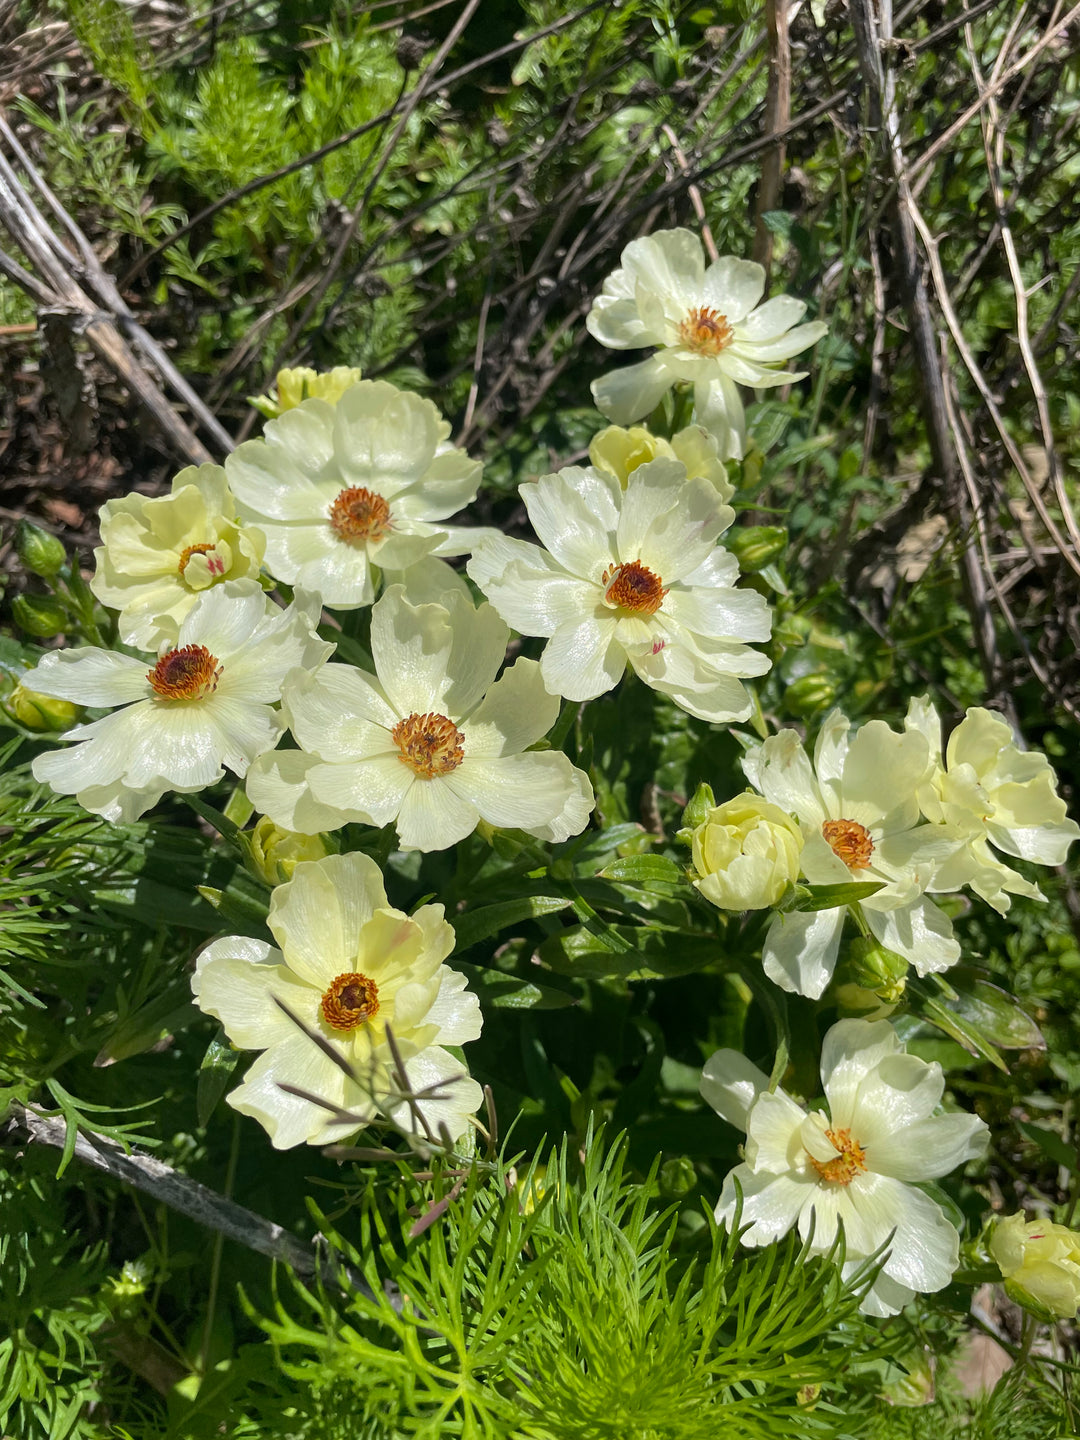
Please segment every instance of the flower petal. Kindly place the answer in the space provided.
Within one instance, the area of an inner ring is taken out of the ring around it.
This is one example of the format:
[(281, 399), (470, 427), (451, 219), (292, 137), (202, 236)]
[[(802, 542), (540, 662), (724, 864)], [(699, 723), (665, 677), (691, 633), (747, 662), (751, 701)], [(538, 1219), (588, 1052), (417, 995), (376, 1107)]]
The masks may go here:
[(739, 325), (758, 303), (764, 290), (765, 272), (760, 264), (729, 255), (721, 257), (710, 265), (705, 272), (701, 291), (705, 305), (716, 309), (723, 315), (731, 326)]
[(591, 699), (613, 688), (622, 677), (626, 666), (626, 654), (616, 637), (617, 619), (588, 617), (577, 621), (568, 621), (557, 629), (545, 648), (540, 663), (545, 685), (551, 691), (576, 702)]
[(659, 354), (641, 362), (608, 373), (591, 382), (591, 390), (596, 407), (609, 419), (618, 425), (628, 425), (650, 413), (658, 405), (677, 378)]
[(427, 852), (445, 849), (463, 839), (475, 829), (479, 819), (477, 807), (448, 785), (442, 777), (429, 780), (421, 779), (411, 786), (404, 797), (396, 822), (402, 848)]
[(835, 968), (846, 910), (840, 908), (807, 913), (777, 914), (769, 925), (762, 957), (765, 973), (782, 989), (816, 999), (820, 997), (831, 979)]
[(357, 851), (298, 864), (291, 880), (272, 891), (268, 924), (290, 968), (321, 991), (338, 975), (354, 968), (361, 928), (377, 909), (386, 909), (387, 901), (380, 868), (371, 858)]
[(559, 699), (545, 688), (539, 662), (519, 657), (488, 690), (482, 701), (467, 719), (461, 722), (461, 729), (466, 738), (464, 749), (469, 760), (515, 754), (526, 749), (547, 734), (559, 716)]
[(323, 765), (319, 758), (296, 750), (284, 750), (262, 755), (250, 767), (245, 778), (245, 790), (254, 807), (281, 828), (308, 835), (336, 829), (353, 817), (333, 806), (320, 804), (312, 795), (308, 781), (311, 771)]
[(36, 667), (20, 677), (26, 687), (41, 694), (93, 707), (112, 707), (147, 698), (153, 693), (147, 679), (147, 662), (116, 652), (87, 647), (50, 651), (43, 656)]
[(768, 1077), (741, 1052), (730, 1049), (721, 1049), (713, 1053), (705, 1063), (699, 1087), (702, 1097), (727, 1123), (746, 1132), (748, 1111), (758, 1096), (768, 1088)]
[(908, 1182), (926, 1181), (942, 1177), (985, 1152), (988, 1139), (987, 1127), (977, 1116), (964, 1114), (947, 1114), (925, 1119), (877, 1139), (867, 1151), (868, 1161), (874, 1172)]
[(284, 966), (282, 953), (264, 941), (235, 936), (214, 941), (199, 954), (191, 983), (194, 997), (201, 1011), (220, 1020), (232, 1044), (244, 1049), (263, 1049), (297, 1036), (297, 1027), (274, 1001), (278, 996), (296, 1016), (312, 1026), (316, 1023), (319, 992)]

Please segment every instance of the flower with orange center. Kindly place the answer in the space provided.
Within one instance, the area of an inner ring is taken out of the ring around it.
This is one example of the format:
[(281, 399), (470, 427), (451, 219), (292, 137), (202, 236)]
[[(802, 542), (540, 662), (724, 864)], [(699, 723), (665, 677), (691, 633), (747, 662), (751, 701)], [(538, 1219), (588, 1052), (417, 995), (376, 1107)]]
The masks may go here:
[(468, 530), (441, 523), (474, 500), (483, 467), (449, 442), (450, 427), (432, 402), (382, 381), (360, 380), (344, 389), (332, 404), (320, 397), (307, 398), (267, 423), (263, 438), (244, 442), (226, 458), (226, 471), (242, 515), (266, 534), (266, 565), (274, 578), (318, 592), (327, 606), (344, 611), (372, 604), (384, 571), (403, 572), (444, 546), (446, 553), (460, 553), (468, 544)]
[(568, 468), (519, 487), (531, 522), (544, 548), (501, 536), (486, 537), (478, 544), (466, 569), (510, 626), (522, 633), (548, 639), (540, 663), (547, 689), (575, 702), (594, 698), (615, 686), (630, 665), (639, 678), (693, 715), (715, 724), (746, 718), (753, 707), (742, 679), (766, 673), (770, 661), (747, 644), (768, 639), (771, 613), (759, 593), (737, 589), (738, 562), (716, 542), (735, 516), (712, 482), (701, 475), (690, 480), (681, 461), (660, 457), (635, 466), (623, 484), (611, 470)]
[[(881, 946), (911, 963), (920, 975), (945, 969), (959, 959), (960, 951), (947, 916), (927, 895), (940, 865), (963, 844), (963, 836), (946, 825), (921, 823), (918, 792), (929, 770), (929, 748), (923, 735), (913, 732), (898, 734), (881, 721), (872, 721), (853, 731), (847, 718), (835, 710), (826, 717), (816, 743), (813, 767), (795, 730), (783, 730), (748, 752), (742, 766), (756, 791), (797, 819), (806, 839), (800, 857), (801, 874), (812, 886), (877, 885), (879, 889), (858, 899), (860, 926), (869, 930)], [(783, 988), (818, 999), (832, 978), (848, 908), (840, 903), (833, 908), (777, 914), (771, 922), (762, 955), (766, 973)]]
[(494, 828), (524, 830), (542, 839), (563, 840), (584, 828), (594, 801), (589, 781), (561, 752), (530, 750), (555, 723), (560, 705), (545, 688), (538, 663), (520, 658), (497, 680), (510, 632), (489, 604), (475, 609), (467, 593), (446, 591), (437, 603), (413, 603), (402, 586), (391, 586), (373, 607), (370, 640), (376, 675), (343, 665), (326, 666), (317, 676), (295, 677), (286, 686), (283, 704), (299, 749), (280, 750), (259, 758), (247, 776), (247, 792), (253, 803), (279, 826), (306, 834), (335, 829), (349, 822), (397, 827), (402, 849), (441, 850), (469, 835), (481, 821)]
[(820, 1073), (828, 1110), (806, 1110), (781, 1089), (770, 1090), (768, 1077), (739, 1052), (720, 1049), (705, 1064), (700, 1087), (704, 1098), (728, 1123), (746, 1131), (745, 1160), (728, 1175), (715, 1211), (719, 1224), (747, 1226), (741, 1243), (751, 1246), (772, 1244), (794, 1227), (817, 1255), (829, 1252), (843, 1224), (845, 1278), (880, 1247), (888, 1249), (883, 1267), (862, 1302), (864, 1312), (879, 1316), (895, 1313), (917, 1293), (931, 1293), (948, 1285), (959, 1259), (958, 1234), (939, 1205), (916, 1187), (946, 1174), (984, 1151), (988, 1129), (978, 1117), (960, 1113), (936, 1114), (945, 1088), (941, 1067), (907, 1054), (888, 1021), (842, 1020), (825, 1033)]
[(806, 310), (805, 302), (780, 294), (760, 305), (766, 277), (760, 264), (725, 255), (707, 266), (699, 237), (686, 229), (673, 229), (636, 239), (623, 249), (619, 268), (608, 276), (585, 321), (590, 332), (602, 345), (621, 350), (656, 347), (650, 359), (604, 375), (591, 386), (597, 407), (620, 427), (649, 415), (673, 385), (694, 386), (694, 420), (716, 436), (721, 460), (742, 457), (745, 439), (745, 419), (738, 386), (760, 389), (800, 381), (806, 372), (789, 372), (784, 364), (822, 338), (827, 328), (819, 322), (800, 324)]
[(35, 690), (95, 708), (119, 707), (92, 723), (71, 729), (64, 737), (73, 744), (38, 755), (34, 763), (35, 776), (63, 794), (75, 794), (85, 807), (114, 821), (137, 819), (169, 790), (192, 794), (221, 778), (225, 768), (242, 777), (255, 757), (275, 744), (283, 726), (276, 707), (287, 672), (318, 666), (334, 648), (315, 635), (319, 606), (301, 593), (287, 611), (272, 604), (257, 581), (229, 581), (200, 594), (180, 627), (179, 644), (163, 653), (149, 670), (145, 658), (92, 648), (48, 652), (33, 673)]
[(136, 493), (109, 501), (102, 507), (100, 525), (102, 544), (95, 552), (96, 572), (90, 587), (103, 604), (119, 611), (119, 634), (124, 643), (153, 652), (165, 643), (175, 647), (181, 625), (201, 593), (225, 581), (259, 577), (265, 542), (260, 531), (240, 525), (222, 467), (209, 464), (185, 469), (174, 478), (169, 495), (151, 498)]
[(480, 1008), (463, 975), (444, 964), (456, 940), (440, 904), (426, 904), (407, 915), (389, 905), (378, 865), (360, 852), (297, 863), (291, 880), (272, 891), (268, 923), (276, 944), (239, 936), (216, 940), (198, 955), (192, 986), (197, 1006), (220, 1021), (234, 1046), (261, 1052), (227, 1102), (236, 1110), (259, 1120), (279, 1150), (303, 1143), (322, 1145), (345, 1139), (378, 1118), (437, 1145), (444, 1127), (452, 1141), (462, 1137), (483, 1094), (448, 1048), (477, 1039), (481, 1028)]

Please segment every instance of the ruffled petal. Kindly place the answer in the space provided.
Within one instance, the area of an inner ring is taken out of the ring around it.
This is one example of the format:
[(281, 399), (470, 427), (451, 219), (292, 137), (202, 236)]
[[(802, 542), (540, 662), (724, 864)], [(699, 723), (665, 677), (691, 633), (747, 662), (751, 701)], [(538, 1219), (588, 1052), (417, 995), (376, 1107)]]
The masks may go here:
[(776, 915), (770, 924), (762, 956), (765, 974), (784, 990), (816, 999), (822, 995), (834, 972), (846, 910), (839, 908), (808, 913), (796, 912)]
[(386, 909), (387, 901), (380, 869), (371, 858), (357, 851), (298, 864), (292, 879), (272, 892), (268, 924), (291, 969), (321, 991), (339, 974), (353, 970), (361, 928), (377, 909)]
[(510, 755), (523, 751), (546, 735), (557, 720), (560, 708), (559, 699), (545, 688), (539, 662), (519, 657), (488, 690), (483, 700), (461, 726), (465, 739), (465, 752), (469, 759)]
[(578, 621), (568, 621), (557, 629), (545, 648), (540, 663), (545, 685), (552, 692), (574, 701), (591, 699), (613, 688), (622, 677), (626, 666), (626, 653), (617, 640), (616, 629), (618, 622), (612, 613), (611, 618), (586, 617)]
[(659, 354), (637, 364), (607, 373), (592, 382), (591, 390), (596, 407), (609, 419), (618, 425), (628, 425), (650, 413), (658, 405), (677, 378), (663, 358)]
[(699, 1087), (702, 1097), (726, 1122), (738, 1129), (746, 1131), (748, 1111), (755, 1101), (768, 1087), (768, 1077), (741, 1052), (730, 1049), (721, 1049), (713, 1053), (705, 1063)]

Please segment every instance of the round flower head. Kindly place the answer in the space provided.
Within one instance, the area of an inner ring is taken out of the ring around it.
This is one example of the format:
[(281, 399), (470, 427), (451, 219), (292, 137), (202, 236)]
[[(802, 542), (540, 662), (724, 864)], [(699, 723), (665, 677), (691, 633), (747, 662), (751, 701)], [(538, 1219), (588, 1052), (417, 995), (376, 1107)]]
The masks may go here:
[(794, 1227), (816, 1254), (828, 1252), (843, 1224), (846, 1278), (888, 1241), (886, 1262), (860, 1308), (879, 1317), (896, 1313), (918, 1293), (933, 1293), (948, 1284), (959, 1260), (958, 1235), (941, 1208), (916, 1186), (945, 1175), (984, 1151), (989, 1133), (980, 1118), (964, 1114), (935, 1114), (945, 1086), (941, 1067), (906, 1054), (889, 1023), (853, 1019), (834, 1024), (824, 1038), (820, 1073), (829, 1109), (807, 1111), (781, 1089), (770, 1092), (768, 1078), (738, 1051), (720, 1049), (706, 1062), (701, 1082), (701, 1095), (727, 1122), (746, 1131), (745, 1160), (727, 1176), (716, 1210), (718, 1223), (732, 1225), (742, 1193), (741, 1223), (749, 1226), (741, 1241), (750, 1247), (772, 1244)]
[(351, 821), (397, 828), (403, 848), (429, 851), (447, 848), (471, 833), (481, 821), (498, 828), (518, 828), (549, 841), (562, 841), (585, 827), (594, 802), (589, 779), (560, 752), (528, 750), (553, 726), (559, 702), (546, 691), (536, 662), (520, 658), (496, 681), (510, 633), (489, 604), (476, 608), (459, 592), (446, 593), (439, 603), (411, 604), (400, 587), (392, 587), (373, 608), (370, 643), (377, 674), (373, 677), (345, 664), (327, 667), (317, 676), (292, 675), (285, 686), (284, 708), (299, 749), (264, 755), (248, 774), (247, 791), (254, 804), (281, 826), (307, 833), (335, 829)]
[(940, 719), (928, 696), (911, 700), (905, 725), (928, 740), (933, 768), (919, 792), (920, 805), (928, 820), (949, 825), (965, 833), (966, 843), (937, 871), (931, 891), (953, 891), (967, 885), (1002, 914), (1009, 910), (1012, 893), (1042, 900), (1041, 891), (995, 855), (991, 847), (1022, 860), (1055, 866), (1063, 864), (1070, 844), (1080, 835), (1080, 826), (1067, 817), (1065, 802), (1057, 795), (1055, 774), (1044, 754), (1020, 749), (1005, 718), (981, 707), (971, 707), (951, 734), (943, 757)]
[[(867, 924), (881, 945), (907, 959), (921, 975), (949, 968), (961, 955), (947, 915), (924, 894), (938, 867), (962, 842), (948, 826), (921, 824), (917, 792), (929, 769), (929, 749), (922, 734), (896, 734), (882, 721), (871, 721), (853, 732), (846, 717), (836, 710), (827, 715), (818, 737), (812, 767), (797, 733), (784, 729), (747, 753), (742, 765), (753, 786), (771, 802), (798, 819), (804, 839), (800, 862), (803, 875), (809, 883), (827, 885), (876, 882), (883, 888), (859, 902)], [(818, 999), (832, 978), (847, 910), (842, 906), (817, 911), (777, 914), (771, 922), (763, 951), (764, 968), (771, 979), (786, 990)]]
[(614, 349), (659, 348), (652, 358), (602, 377), (591, 386), (597, 407), (617, 424), (626, 425), (650, 413), (673, 384), (687, 381), (695, 386), (695, 419), (719, 438), (722, 459), (738, 458), (743, 454), (744, 416), (737, 384), (759, 389), (803, 379), (805, 372), (786, 372), (780, 365), (814, 344), (827, 330), (820, 322), (800, 324), (806, 303), (781, 294), (760, 305), (766, 277), (762, 266), (729, 255), (706, 266), (701, 242), (693, 232), (677, 228), (634, 240), (622, 251), (621, 267), (608, 277), (586, 320), (588, 330), (601, 343)]
[(669, 696), (692, 715), (719, 723), (748, 717), (752, 703), (740, 679), (765, 673), (771, 662), (745, 643), (769, 639), (771, 613), (759, 593), (737, 590), (738, 562), (716, 542), (735, 517), (709, 480), (687, 478), (681, 462), (659, 458), (635, 468), (623, 488), (614, 476), (595, 469), (568, 468), (519, 487), (534, 529), (546, 548), (500, 537), (480, 541), (466, 569), (509, 625), (523, 634), (549, 637), (540, 664), (547, 689), (575, 701), (591, 699), (616, 686), (629, 663), (644, 683)]
[(1022, 1212), (998, 1220), (989, 1239), (989, 1252), (1001, 1270), (1007, 1292), (1016, 1302), (1025, 1306), (1045, 1320), (1074, 1318), (1080, 1306), (1080, 1234), (1065, 1226), (1041, 1219), (1027, 1220)]
[(692, 425), (678, 432), (669, 440), (653, 435), (646, 427), (636, 426), (627, 429), (617, 426), (610, 426), (599, 432), (589, 444), (589, 458), (593, 467), (615, 477), (624, 490), (631, 474), (642, 465), (658, 458), (677, 460), (685, 467), (687, 478), (703, 477), (713, 484), (722, 502), (729, 502), (735, 492), (719, 455), (716, 439), (700, 425)]
[[(480, 1036), (481, 1018), (478, 999), (466, 990), (466, 977), (442, 964), (456, 941), (441, 904), (426, 904), (409, 916), (389, 906), (378, 865), (360, 852), (297, 864), (292, 880), (272, 892), (268, 923), (278, 947), (242, 936), (216, 940), (199, 955), (191, 986), (199, 1008), (219, 1019), (234, 1046), (264, 1052), (249, 1069), (242, 1085), (226, 1098), (233, 1108), (260, 1121), (277, 1149), (343, 1140), (380, 1115), (407, 1132), (437, 1141), (444, 1128), (452, 1141), (461, 1137), (482, 1098), (482, 1090), (444, 1046), (462, 1044)], [(400, 1074), (388, 1032), (405, 1071)]]
[(133, 493), (104, 503), (100, 517), (101, 547), (95, 550), (96, 572), (89, 587), (103, 604), (119, 611), (118, 626), (123, 643), (145, 650), (156, 650), (163, 641), (176, 642), (180, 625), (192, 608), (199, 594), (225, 581), (259, 577), (265, 541), (260, 530), (240, 525), (223, 468), (214, 464), (186, 468), (173, 479), (170, 495), (152, 498)]
[(286, 674), (294, 668), (319, 666), (335, 648), (314, 634), (319, 611), (302, 593), (287, 611), (273, 605), (254, 581), (235, 581), (201, 594), (180, 627), (177, 645), (154, 662), (96, 648), (49, 651), (27, 678), (39, 692), (93, 707), (120, 707), (102, 718), (68, 731), (63, 739), (77, 743), (35, 757), (33, 775), (60, 793), (76, 795), (82, 806), (115, 822), (136, 820), (169, 790), (192, 794), (221, 779), (224, 767), (243, 777), (254, 757), (275, 744), (283, 726), (275, 706)]
[(362, 381), (347, 388), (334, 405), (320, 399), (308, 399), (267, 424), (264, 438), (243, 443), (227, 458), (226, 469), (243, 517), (265, 531), (267, 567), (275, 578), (318, 592), (326, 605), (344, 610), (372, 603), (379, 571), (406, 569), (446, 541), (449, 530), (434, 523), (462, 509), (475, 498), (482, 466), (448, 443), (449, 426), (431, 402), (382, 382)]
[(692, 846), (695, 888), (718, 908), (734, 911), (761, 910), (777, 903), (789, 885), (798, 878), (802, 837), (798, 825), (778, 807), (749, 792), (712, 809), (703, 823), (693, 831)]

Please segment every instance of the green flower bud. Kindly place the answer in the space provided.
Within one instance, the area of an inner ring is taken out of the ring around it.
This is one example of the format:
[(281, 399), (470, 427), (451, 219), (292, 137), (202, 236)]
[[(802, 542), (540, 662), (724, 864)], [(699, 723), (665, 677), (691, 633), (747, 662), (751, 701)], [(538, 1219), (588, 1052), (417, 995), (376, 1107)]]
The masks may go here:
[(853, 983), (870, 991), (891, 1005), (897, 1003), (904, 993), (909, 965), (908, 960), (871, 939), (861, 938), (853, 941), (849, 949), (849, 967)]
[(784, 693), (784, 704), (787, 710), (797, 716), (808, 716), (833, 705), (837, 697), (836, 687), (832, 679), (825, 673), (817, 673), (803, 676), (788, 686)]
[(680, 1199), (689, 1193), (697, 1184), (697, 1174), (692, 1161), (686, 1157), (672, 1157), (663, 1163), (659, 1172), (659, 1187), (662, 1197), (670, 1199)]
[(55, 733), (67, 730), (78, 721), (82, 708), (69, 701), (42, 695), (18, 684), (4, 702), (4, 706), (12, 718), (28, 730)]
[(716, 803), (713, 790), (709, 785), (701, 782), (685, 809), (682, 818), (683, 826), (691, 830), (704, 823), (708, 815), (715, 807)]
[(65, 631), (70, 623), (67, 611), (58, 601), (50, 597), (26, 594), (16, 596), (12, 603), (12, 614), (18, 626), (26, 633), (37, 638), (50, 638)]
[(52, 578), (56, 576), (65, 562), (66, 557), (63, 545), (56, 537), (28, 521), (22, 519), (16, 527), (15, 548), (19, 559), (25, 569), (43, 578)]
[(786, 548), (788, 537), (785, 529), (777, 526), (752, 526), (730, 533), (727, 539), (727, 548), (736, 556), (743, 571), (750, 573), (758, 572), (779, 558)]
[(254, 872), (272, 886), (283, 884), (292, 878), (296, 865), (302, 861), (320, 860), (331, 853), (322, 835), (304, 835), (278, 827), (268, 817), (262, 816), (247, 837), (252, 865)]

